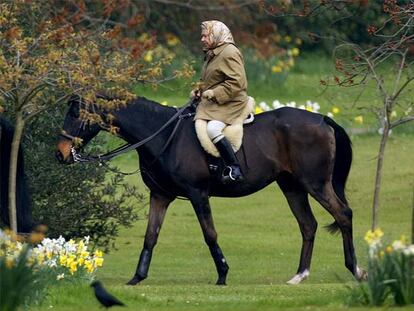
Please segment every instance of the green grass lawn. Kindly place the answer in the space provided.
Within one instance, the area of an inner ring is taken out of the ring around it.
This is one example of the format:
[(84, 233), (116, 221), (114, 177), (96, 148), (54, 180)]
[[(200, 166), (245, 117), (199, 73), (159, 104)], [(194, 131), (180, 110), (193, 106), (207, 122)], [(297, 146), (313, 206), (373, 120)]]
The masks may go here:
[[(320, 205), (312, 201), (312, 206), (319, 224), (314, 253), (310, 278), (297, 287), (284, 284), (296, 272), (301, 242), (298, 227), (277, 185), (271, 185), (254, 195), (238, 199), (211, 198), (211, 203), (220, 244), (230, 266), (227, 287), (215, 287), (216, 271), (208, 250), (204, 243), (198, 223), (189, 202), (177, 200), (170, 207), (155, 250), (149, 276), (142, 284), (132, 287), (124, 285), (133, 274), (143, 242), (146, 220), (138, 221), (133, 228), (123, 230), (117, 240), (118, 249), (105, 256), (105, 264), (97, 276), (107, 288), (127, 304), (129, 310), (259, 310), (295, 309), (330, 310), (347, 309), (347, 285), (354, 285), (353, 278), (344, 266), (341, 237), (329, 235), (322, 227), (333, 220)], [(409, 235), (414, 171), (412, 156), (414, 152), (414, 135), (401, 134), (391, 138), (386, 155), (380, 219), (380, 225), (389, 240), (399, 238), (401, 234)], [(379, 136), (353, 136), (354, 161), (347, 189), (348, 198), (354, 211), (354, 232), (356, 249), (360, 264), (365, 267), (366, 257), (366, 247), (363, 236), (370, 227), (372, 194), (375, 160)], [(46, 302), (39, 310), (53, 305), (53, 310), (89, 310), (98, 309), (98, 305), (93, 296), (91, 289), (85, 285), (53, 288)], [(125, 172), (135, 169), (135, 156), (131, 154), (115, 161)], [(130, 176), (130, 181), (142, 187), (142, 183), (137, 176)]]

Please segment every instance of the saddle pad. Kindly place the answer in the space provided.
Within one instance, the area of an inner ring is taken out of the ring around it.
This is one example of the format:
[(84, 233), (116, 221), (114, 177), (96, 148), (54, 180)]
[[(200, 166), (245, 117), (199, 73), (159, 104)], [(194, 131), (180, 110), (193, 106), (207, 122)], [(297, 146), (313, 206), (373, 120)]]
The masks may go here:
[[(228, 139), (232, 146), (235, 152), (239, 150), (241, 146), (242, 142), (243, 134), (243, 126), (244, 122), (249, 115), (252, 114), (254, 108), (255, 102), (253, 98), (249, 96), (248, 103), (245, 109), (240, 118), (231, 125), (226, 126), (223, 132), (224, 136)], [(217, 149), (208, 136), (207, 131), (207, 121), (199, 119), (195, 121), (195, 127), (198, 139), (199, 139), (200, 143), (205, 151), (215, 157), (221, 157)], [(251, 122), (254, 120), (248, 120)]]

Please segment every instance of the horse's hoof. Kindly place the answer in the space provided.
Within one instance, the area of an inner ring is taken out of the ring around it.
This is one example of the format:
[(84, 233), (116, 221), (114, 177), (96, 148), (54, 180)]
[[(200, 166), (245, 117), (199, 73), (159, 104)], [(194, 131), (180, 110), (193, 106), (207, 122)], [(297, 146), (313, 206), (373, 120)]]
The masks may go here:
[(128, 285), (133, 286), (139, 283), (144, 279), (138, 276), (134, 276), (131, 280), (126, 283), (126, 285)]
[(366, 271), (363, 269), (357, 266), (356, 272), (355, 276), (357, 280), (361, 282), (362, 281), (366, 281), (368, 279), (368, 275), (367, 271)]
[(216, 285), (221, 286), (226, 286), (227, 285), (225, 280), (218, 279), (216, 283)]
[(309, 269), (308, 271), (307, 269), (302, 272), (297, 274), (292, 278), (288, 281), (287, 280), (287, 284), (294, 285), (296, 285), (300, 283), (307, 278), (308, 278), (309, 274)]

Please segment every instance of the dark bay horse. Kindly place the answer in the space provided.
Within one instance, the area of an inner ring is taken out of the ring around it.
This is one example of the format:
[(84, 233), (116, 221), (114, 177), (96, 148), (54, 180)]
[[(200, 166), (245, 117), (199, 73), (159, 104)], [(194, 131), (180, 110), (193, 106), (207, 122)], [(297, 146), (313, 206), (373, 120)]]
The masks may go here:
[[(210, 172), (206, 154), (201, 147), (195, 133), (194, 124), (191, 118), (183, 120), (173, 138), (169, 139), (174, 127), (174, 122), (154, 138), (137, 149), (143, 181), (150, 190), (150, 206), (148, 223), (144, 243), (135, 274), (128, 284), (135, 285), (147, 277), (152, 255), (167, 208), (172, 201), (178, 197), (184, 197), (190, 200), (200, 223), (205, 241), (209, 248), (218, 273), (217, 285), (225, 284), (229, 267), (217, 241), (217, 236), (209, 203), (209, 196), (230, 197), (239, 197), (249, 195), (276, 181), (283, 192), (293, 213), (297, 220), (302, 234), (302, 247), (297, 274), (287, 283), (296, 284), (308, 277), (317, 225), (308, 200), (309, 193), (334, 217), (334, 222), (329, 227), (330, 231), (340, 231), (342, 235), (345, 260), (345, 265), (357, 279), (364, 278), (365, 272), (357, 266), (352, 234), (352, 211), (349, 207), (345, 198), (344, 189), (352, 161), (352, 152), (350, 140), (345, 131), (331, 119), (322, 115), (293, 108), (281, 108), (257, 115), (255, 121), (244, 128), (243, 147), (237, 154), (246, 178), (243, 182), (236, 185), (224, 184)], [(164, 106), (144, 98), (138, 98), (131, 101), (127, 106), (111, 112), (114, 118), (113, 125), (119, 127), (119, 136), (129, 143), (135, 143), (148, 137), (162, 127), (177, 112), (175, 108)], [(82, 138), (83, 146), (107, 126), (103, 125), (85, 123), (79, 118), (81, 108), (100, 114), (103, 120), (108, 120), (107, 113), (95, 105), (86, 105), (79, 100), (71, 98), (69, 108), (64, 122), (63, 133), (58, 141), (56, 157), (63, 163), (73, 163), (73, 141), (75, 137)]]

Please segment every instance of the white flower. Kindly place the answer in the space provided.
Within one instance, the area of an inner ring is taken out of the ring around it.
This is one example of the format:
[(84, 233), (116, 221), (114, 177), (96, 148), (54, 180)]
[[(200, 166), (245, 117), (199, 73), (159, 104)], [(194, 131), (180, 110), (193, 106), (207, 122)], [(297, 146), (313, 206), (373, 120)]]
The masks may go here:
[(84, 239), (84, 244), (87, 245), (88, 245), (90, 240), (90, 236), (85, 236)]
[[(383, 135), (384, 131), (384, 127), (383, 129), (382, 127), (378, 129), (378, 133), (381, 135)], [(388, 136), (390, 136), (392, 134), (392, 130), (391, 128), (388, 132)]]
[(404, 254), (408, 256), (413, 255), (414, 257), (414, 244), (407, 246), (403, 251)]
[(395, 250), (401, 250), (405, 248), (405, 244), (401, 241), (399, 240), (397, 240), (392, 243), (392, 248)]
[(58, 275), (57, 275), (56, 279), (59, 280), (63, 279), (65, 276), (65, 274), (63, 273)]
[(320, 110), (320, 106), (319, 103), (315, 102), (311, 105), (311, 106), (314, 112), (318, 112)]
[(304, 110), (306, 109), (305, 105), (301, 105), (297, 108)]
[(269, 111), (270, 109), (270, 108), (267, 104), (267, 103), (262, 101), (262, 102), (259, 103), (259, 107), (264, 111)]
[(327, 115), (328, 117), (333, 118), (334, 118), (334, 115), (330, 112), (328, 112)]
[(288, 103), (287, 102), (286, 106), (291, 107), (296, 107), (296, 102), (294, 101), (292, 101)]
[(276, 109), (283, 107), (285, 106), (279, 102), (281, 101), (277, 100), (274, 100), (272, 104), (273, 108)]

